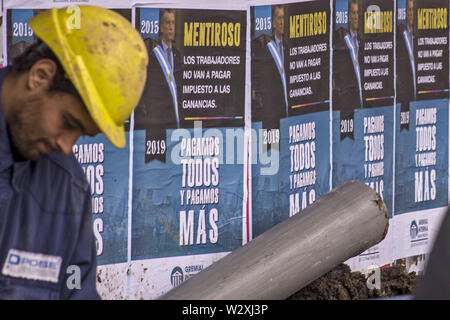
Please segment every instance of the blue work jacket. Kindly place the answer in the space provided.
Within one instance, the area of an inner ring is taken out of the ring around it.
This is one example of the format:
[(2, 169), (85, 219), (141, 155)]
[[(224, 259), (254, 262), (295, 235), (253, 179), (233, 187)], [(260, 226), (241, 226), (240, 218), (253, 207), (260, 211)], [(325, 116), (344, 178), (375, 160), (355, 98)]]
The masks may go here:
[[(67, 156), (55, 152), (36, 161), (26, 161), (16, 162), (13, 157), (3, 109), (0, 100), (0, 299), (99, 299), (96, 287), (96, 247), (92, 225), (91, 198), (90, 188), (79, 164), (73, 155)], [(8, 69), (0, 69), (0, 88), (2, 88)]]

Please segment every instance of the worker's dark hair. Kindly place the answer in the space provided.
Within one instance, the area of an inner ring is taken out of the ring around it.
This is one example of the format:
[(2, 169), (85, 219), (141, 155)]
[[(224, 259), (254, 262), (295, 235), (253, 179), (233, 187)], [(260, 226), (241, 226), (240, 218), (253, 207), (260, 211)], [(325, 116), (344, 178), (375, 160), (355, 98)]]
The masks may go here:
[(50, 59), (54, 61), (57, 67), (57, 70), (51, 84), (50, 83), (49, 91), (58, 92), (63, 92), (71, 94), (77, 97), (82, 101), (77, 91), (65, 72), (57, 57), (47, 45), (46, 43), (39, 39), (37, 39), (34, 43), (27, 47), (24, 52), (12, 59), (11, 67), (14, 71), (23, 72), (30, 70), (33, 65), (38, 61), (42, 59)]

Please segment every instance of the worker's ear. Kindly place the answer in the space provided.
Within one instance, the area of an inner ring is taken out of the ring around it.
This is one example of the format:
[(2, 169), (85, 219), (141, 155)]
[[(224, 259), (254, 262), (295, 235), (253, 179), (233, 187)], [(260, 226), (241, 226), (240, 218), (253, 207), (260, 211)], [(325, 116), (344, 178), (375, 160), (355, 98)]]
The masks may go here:
[(57, 65), (53, 60), (49, 59), (41, 59), (36, 62), (30, 69), (28, 73), (27, 86), (28, 84), (29, 89), (42, 89), (46, 90), (49, 88), (52, 81), (57, 71)]

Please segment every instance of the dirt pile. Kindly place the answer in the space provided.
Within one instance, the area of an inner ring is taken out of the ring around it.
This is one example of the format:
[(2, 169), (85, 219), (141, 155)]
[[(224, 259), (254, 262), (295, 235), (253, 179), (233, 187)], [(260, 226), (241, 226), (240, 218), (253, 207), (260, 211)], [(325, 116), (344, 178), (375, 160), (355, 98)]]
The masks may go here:
[(384, 297), (389, 297), (401, 295), (411, 294), (419, 279), (415, 272), (407, 273), (405, 267), (401, 265), (394, 265), (390, 267), (380, 269), (380, 289), (369, 289), (366, 283), (370, 275), (367, 277), (363, 274), (359, 272), (352, 272), (347, 264), (341, 264), (288, 298), (288, 300), (359, 300)]

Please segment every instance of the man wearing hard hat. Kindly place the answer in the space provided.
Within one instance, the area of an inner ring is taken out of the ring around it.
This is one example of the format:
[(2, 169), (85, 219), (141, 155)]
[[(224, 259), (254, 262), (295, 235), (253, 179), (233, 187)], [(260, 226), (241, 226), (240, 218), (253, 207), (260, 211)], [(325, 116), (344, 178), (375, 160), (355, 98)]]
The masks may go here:
[(95, 135), (102, 132), (115, 147), (125, 147), (124, 122), (138, 103), (146, 80), (147, 51), (141, 38), (128, 21), (113, 11), (93, 6), (80, 6), (80, 25), (75, 29), (67, 22), (71, 14), (65, 8), (48, 10), (31, 19), (29, 23), (39, 40), (14, 60), (11, 67), (0, 70), (1, 97), (0, 102), (0, 233), (0, 299), (94, 299), (99, 297), (96, 288), (96, 252), (91, 219), (91, 191), (82, 170), (72, 153), (72, 147), (81, 135)]

